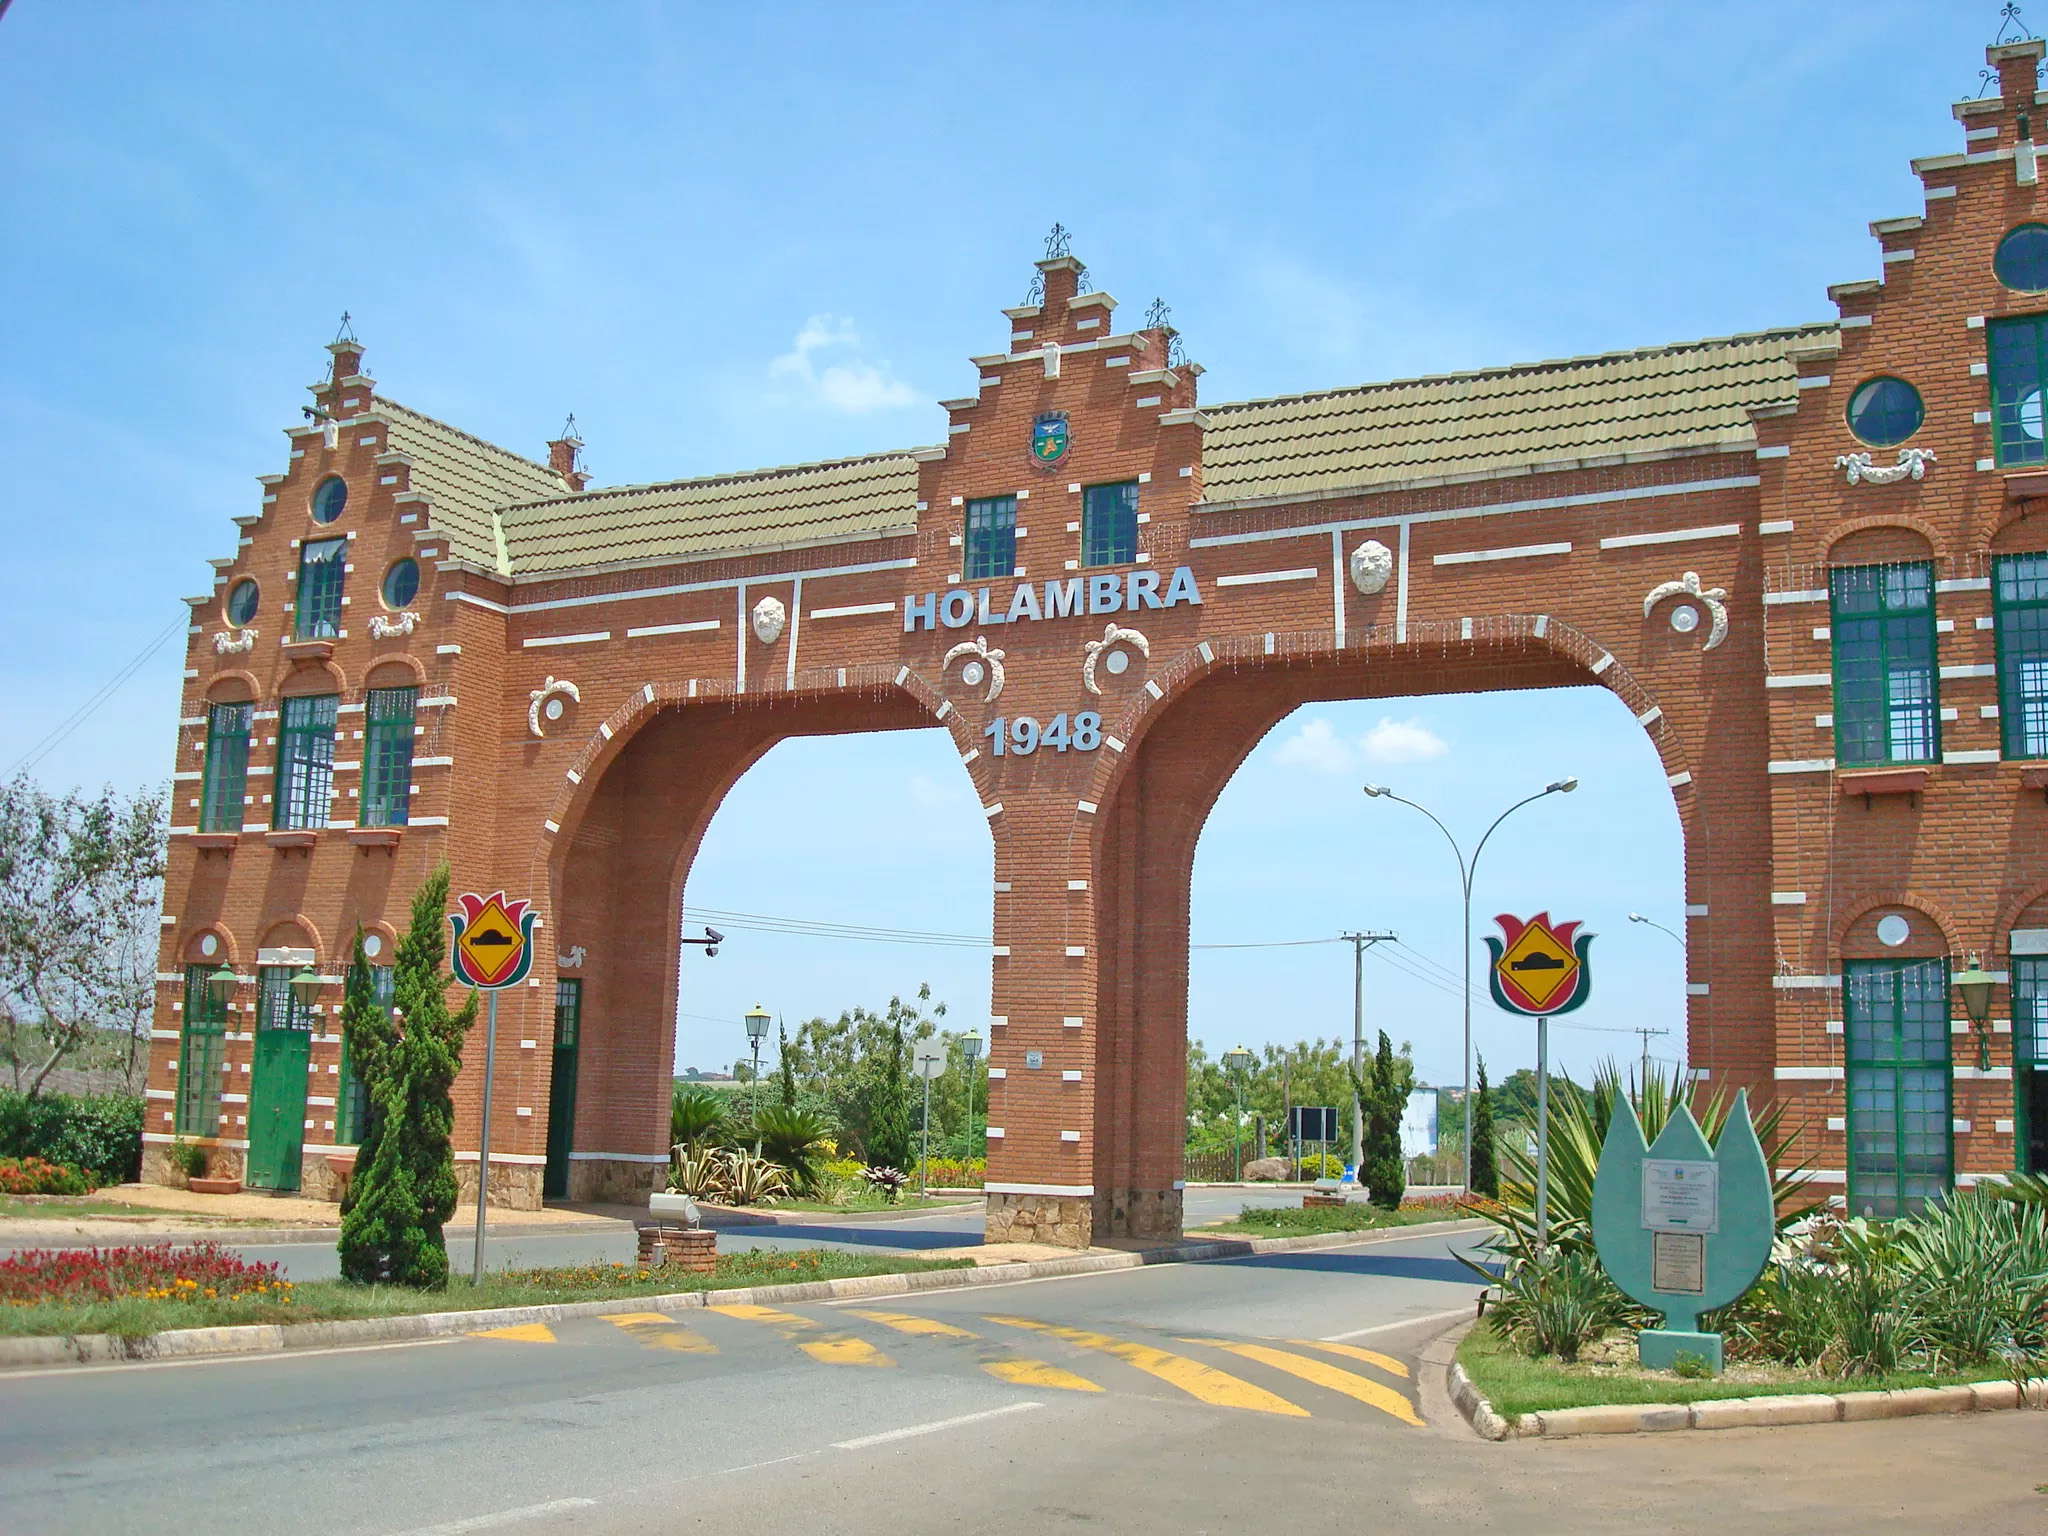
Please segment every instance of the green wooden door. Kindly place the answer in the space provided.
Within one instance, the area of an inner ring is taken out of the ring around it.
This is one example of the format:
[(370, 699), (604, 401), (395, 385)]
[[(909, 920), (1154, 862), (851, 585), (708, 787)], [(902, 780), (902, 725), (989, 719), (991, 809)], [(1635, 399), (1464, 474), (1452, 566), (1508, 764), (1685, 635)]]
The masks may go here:
[(571, 1154), (573, 1146), (578, 1047), (580, 1032), (580, 980), (560, 980), (557, 984), (555, 1030), (543, 1197), (557, 1199), (568, 1198)]
[(259, 972), (259, 1001), (249, 1113), (249, 1148), (245, 1183), (249, 1188), (292, 1191), (300, 1187), (312, 1018), (289, 990), (289, 967), (262, 967)]

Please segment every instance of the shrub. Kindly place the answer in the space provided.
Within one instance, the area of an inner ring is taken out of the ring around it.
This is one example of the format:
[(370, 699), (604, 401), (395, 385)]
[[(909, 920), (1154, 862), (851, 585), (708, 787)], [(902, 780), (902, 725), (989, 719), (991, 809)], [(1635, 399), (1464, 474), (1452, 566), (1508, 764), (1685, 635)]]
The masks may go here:
[(169, 1156), (172, 1165), (188, 1179), (205, 1177), (209, 1164), (209, 1154), (206, 1148), (198, 1143), (179, 1138), (174, 1143)]
[(1512, 1259), (1500, 1281), (1500, 1298), (1488, 1312), (1495, 1329), (1533, 1355), (1555, 1355), (1567, 1362), (1575, 1362), (1583, 1345), (1607, 1329), (1630, 1320), (1636, 1310), (1614, 1286), (1592, 1253), (1553, 1247), (1542, 1253), (1529, 1252)]
[(932, 1188), (979, 1188), (985, 1183), (986, 1159), (939, 1159), (935, 1158), (922, 1165), (926, 1186)]
[(85, 1303), (136, 1296), (154, 1300), (224, 1299), (251, 1296), (290, 1299), (293, 1290), (276, 1263), (248, 1262), (211, 1241), (187, 1245), (160, 1244), (102, 1249), (27, 1250), (0, 1260), (0, 1304), (29, 1305), (41, 1302)]
[(774, 1103), (763, 1107), (755, 1117), (754, 1125), (765, 1157), (789, 1170), (791, 1184), (797, 1189), (815, 1191), (818, 1181), (817, 1169), (818, 1153), (832, 1130), (831, 1123), (817, 1113)]
[(734, 1205), (772, 1204), (790, 1192), (789, 1173), (765, 1157), (742, 1150), (724, 1153), (723, 1198)]
[(144, 1102), (140, 1096), (112, 1094), (78, 1096), (45, 1094), (33, 1097), (0, 1088), (0, 1157), (35, 1157), (83, 1168), (101, 1185), (139, 1179)]
[(1342, 1160), (1334, 1154), (1319, 1153), (1305, 1155), (1300, 1159), (1301, 1178), (1305, 1180), (1313, 1180), (1321, 1178), (1341, 1178), (1344, 1168)]
[(727, 1101), (719, 1091), (696, 1085), (677, 1083), (673, 1089), (671, 1108), (671, 1142), (686, 1144), (693, 1148), (704, 1142), (715, 1138), (726, 1117)]
[(73, 1165), (52, 1163), (34, 1156), (24, 1158), (0, 1157), (0, 1195), (83, 1195), (98, 1187), (98, 1181), (85, 1171)]
[(861, 1176), (878, 1192), (882, 1193), (893, 1203), (909, 1182), (908, 1175), (898, 1168), (878, 1164), (861, 1169)]

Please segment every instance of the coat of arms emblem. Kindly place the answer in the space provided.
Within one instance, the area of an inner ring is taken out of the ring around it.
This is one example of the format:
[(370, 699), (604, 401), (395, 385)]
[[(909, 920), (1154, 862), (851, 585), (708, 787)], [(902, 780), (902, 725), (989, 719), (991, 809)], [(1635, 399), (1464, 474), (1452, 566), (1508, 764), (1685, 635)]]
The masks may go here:
[(1034, 418), (1031, 441), (1031, 457), (1040, 468), (1051, 469), (1060, 464), (1066, 457), (1071, 445), (1071, 438), (1067, 415), (1063, 412), (1046, 412)]

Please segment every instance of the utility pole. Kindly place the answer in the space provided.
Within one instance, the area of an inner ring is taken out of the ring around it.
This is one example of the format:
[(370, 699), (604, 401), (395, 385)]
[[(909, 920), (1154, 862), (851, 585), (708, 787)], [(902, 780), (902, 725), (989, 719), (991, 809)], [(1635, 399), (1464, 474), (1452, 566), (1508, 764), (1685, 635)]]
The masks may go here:
[(1362, 961), (1365, 950), (1378, 942), (1398, 942), (1398, 935), (1392, 932), (1361, 932), (1352, 931), (1339, 934), (1341, 939), (1351, 943), (1354, 949), (1354, 1035), (1352, 1065), (1354, 1077), (1354, 1106), (1351, 1165), (1355, 1173), (1362, 1165), (1364, 1107), (1356, 1088), (1363, 1075), (1362, 978)]
[(1632, 1030), (1642, 1038), (1641, 1073), (1638, 1082), (1638, 1102), (1647, 1091), (1649, 1056), (1649, 1042), (1652, 1037), (1669, 1035), (1670, 1031), (1666, 1029), (1637, 1026)]

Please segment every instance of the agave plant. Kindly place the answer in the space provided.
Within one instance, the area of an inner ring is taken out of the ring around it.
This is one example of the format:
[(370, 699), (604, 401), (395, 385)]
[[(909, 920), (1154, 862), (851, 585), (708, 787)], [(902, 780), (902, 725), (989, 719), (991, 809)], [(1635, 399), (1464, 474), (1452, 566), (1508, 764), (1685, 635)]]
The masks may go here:
[(700, 1200), (722, 1199), (725, 1193), (727, 1168), (725, 1156), (716, 1149), (706, 1147), (694, 1148), (684, 1142), (678, 1142), (672, 1150), (672, 1164), (669, 1179), (670, 1188)]
[(909, 1175), (900, 1169), (884, 1165), (873, 1165), (862, 1168), (861, 1175), (872, 1188), (882, 1193), (892, 1202), (896, 1200), (909, 1181)]
[(724, 1153), (724, 1198), (735, 1205), (771, 1204), (789, 1193), (789, 1177), (786, 1170), (763, 1156), (742, 1149)]

